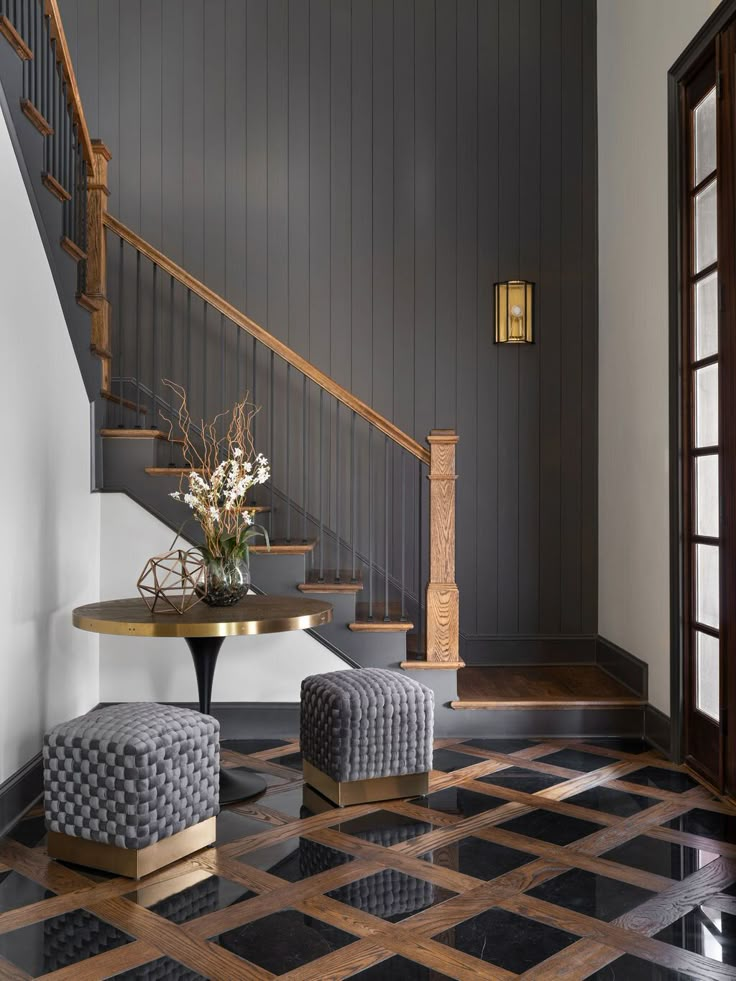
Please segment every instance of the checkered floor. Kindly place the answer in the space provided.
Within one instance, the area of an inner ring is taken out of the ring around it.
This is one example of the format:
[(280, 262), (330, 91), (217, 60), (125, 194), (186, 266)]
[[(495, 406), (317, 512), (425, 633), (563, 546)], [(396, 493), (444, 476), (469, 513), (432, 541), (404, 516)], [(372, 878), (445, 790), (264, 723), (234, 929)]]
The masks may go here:
[(88, 981), (105, 978), (320, 979), (526, 979), (736, 979), (736, 812), (685, 772), (634, 740), (555, 741), (439, 740), (428, 797), (337, 810), (302, 784), (298, 745), (283, 740), (226, 742), (223, 765), (247, 765), (264, 773), (270, 786), (261, 799), (225, 810), (218, 818), (218, 845), (136, 883), (48, 860), (41, 814), (32, 811), (0, 845), (0, 978), (42, 977)]

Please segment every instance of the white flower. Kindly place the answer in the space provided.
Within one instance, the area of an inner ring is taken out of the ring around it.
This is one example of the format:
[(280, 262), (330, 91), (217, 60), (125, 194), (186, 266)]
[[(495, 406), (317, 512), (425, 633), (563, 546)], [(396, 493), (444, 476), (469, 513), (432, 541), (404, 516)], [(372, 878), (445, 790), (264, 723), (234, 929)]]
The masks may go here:
[(243, 450), (239, 447), (234, 447), (232, 453), (233, 451), (233, 457), (238, 458), (242, 456), (243, 454)]

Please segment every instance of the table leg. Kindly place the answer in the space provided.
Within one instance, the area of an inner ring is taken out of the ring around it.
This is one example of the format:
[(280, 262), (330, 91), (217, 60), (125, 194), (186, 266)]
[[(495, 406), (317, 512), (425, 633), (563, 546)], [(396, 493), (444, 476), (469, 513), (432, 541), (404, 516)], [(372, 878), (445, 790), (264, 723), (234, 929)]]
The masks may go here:
[[(224, 637), (193, 637), (185, 639), (191, 653), (196, 673), (199, 699), (199, 710), (204, 714), (211, 714), (211, 693), (217, 659)], [(220, 805), (238, 802), (261, 794), (266, 788), (267, 784), (260, 776), (247, 768), (238, 768), (220, 769)]]

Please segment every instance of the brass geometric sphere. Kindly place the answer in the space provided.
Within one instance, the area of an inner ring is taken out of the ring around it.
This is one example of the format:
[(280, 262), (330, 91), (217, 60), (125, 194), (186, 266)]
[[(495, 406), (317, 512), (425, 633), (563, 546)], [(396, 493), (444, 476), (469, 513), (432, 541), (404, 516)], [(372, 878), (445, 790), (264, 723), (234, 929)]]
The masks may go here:
[(138, 591), (152, 613), (174, 613), (183, 614), (201, 600), (206, 590), (201, 588), (206, 583), (207, 569), (202, 556), (194, 550), (188, 551), (177, 549), (168, 553), (150, 558), (146, 563), (137, 583)]

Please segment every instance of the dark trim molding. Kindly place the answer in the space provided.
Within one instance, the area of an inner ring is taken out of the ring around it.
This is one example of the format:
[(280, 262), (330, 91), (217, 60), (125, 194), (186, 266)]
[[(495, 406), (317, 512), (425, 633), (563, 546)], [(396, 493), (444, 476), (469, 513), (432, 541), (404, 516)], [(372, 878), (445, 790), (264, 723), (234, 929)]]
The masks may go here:
[(4, 782), (0, 786), (0, 837), (39, 799), (43, 791), (43, 772), (42, 755), (40, 751)]
[(667, 756), (671, 756), (670, 749), (672, 739), (670, 718), (650, 704), (646, 704), (644, 715), (644, 738)]
[(596, 663), (609, 674), (643, 698), (648, 698), (648, 665), (642, 660), (605, 638), (599, 636), (596, 645)]

